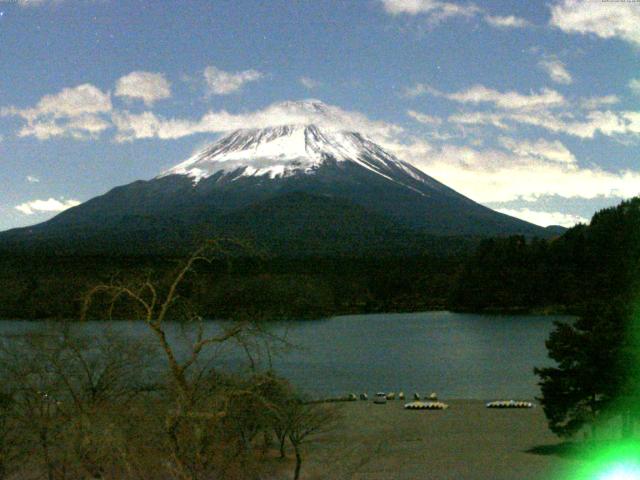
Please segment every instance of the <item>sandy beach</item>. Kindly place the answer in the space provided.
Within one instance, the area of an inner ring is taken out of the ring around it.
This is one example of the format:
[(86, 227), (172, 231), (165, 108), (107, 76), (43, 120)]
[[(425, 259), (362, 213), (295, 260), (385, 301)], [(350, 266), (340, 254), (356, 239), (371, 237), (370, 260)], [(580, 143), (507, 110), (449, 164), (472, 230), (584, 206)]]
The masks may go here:
[(548, 430), (542, 408), (497, 410), (485, 408), (485, 402), (472, 400), (445, 400), (451, 408), (443, 411), (410, 411), (402, 409), (405, 402), (396, 400), (380, 405), (362, 401), (343, 403), (338, 406), (344, 416), (339, 425), (329, 434), (309, 445), (307, 459), (303, 469), (303, 479), (410, 479), (451, 480), (456, 479), (475, 480), (564, 479), (576, 466), (576, 460), (530, 452), (532, 448), (557, 445), (561, 441)]

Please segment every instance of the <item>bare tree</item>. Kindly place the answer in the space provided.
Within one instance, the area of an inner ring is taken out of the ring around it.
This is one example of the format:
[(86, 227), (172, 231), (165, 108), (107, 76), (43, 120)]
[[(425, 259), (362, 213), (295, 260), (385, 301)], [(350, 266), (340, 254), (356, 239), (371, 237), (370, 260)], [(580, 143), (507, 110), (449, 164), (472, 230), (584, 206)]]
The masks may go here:
[[(235, 253), (253, 251), (243, 242), (226, 239), (215, 239), (208, 242), (196, 250), (183, 264), (164, 288), (147, 277), (141, 281), (125, 283), (114, 281), (108, 284), (96, 285), (86, 294), (82, 311), (82, 319), (87, 319), (93, 303), (100, 297), (107, 305), (107, 317), (112, 319), (115, 310), (125, 304), (143, 320), (157, 340), (167, 362), (172, 387), (174, 409), (167, 414), (165, 431), (168, 437), (179, 478), (191, 480), (200, 476), (208, 461), (206, 454), (212, 438), (203, 432), (214, 430), (215, 424), (227, 415), (231, 397), (209, 399), (206, 403), (206, 408), (198, 408), (199, 391), (202, 387), (203, 369), (194, 369), (204, 351), (213, 346), (220, 345), (233, 339), (240, 339), (242, 347), (247, 351), (250, 337), (259, 334), (261, 329), (248, 320), (233, 322), (214, 334), (206, 332), (203, 319), (181, 295), (181, 288), (198, 263), (210, 264), (215, 261), (227, 262)], [(167, 329), (167, 323), (169, 319), (185, 321), (194, 332), (186, 355), (179, 355)], [(186, 430), (191, 432), (190, 440), (199, 439), (199, 445), (185, 445), (184, 434)], [(234, 392), (237, 398), (243, 392)]]
[(42, 361), (41, 351), (32, 347), (35, 343), (42, 344), (42, 335), (30, 335), (22, 339), (12, 338), (2, 343), (1, 357), (2, 379), (4, 385), (12, 390), (13, 407), (11, 413), (15, 428), (19, 433), (22, 445), (29, 445), (25, 453), (30, 457), (31, 465), (41, 463), (47, 479), (52, 480), (64, 477), (63, 457), (65, 453), (61, 447), (65, 422), (59, 397), (61, 383), (51, 371), (48, 364)]
[(113, 455), (109, 448), (114, 422), (139, 394), (149, 388), (143, 381), (145, 366), (149, 360), (149, 350), (141, 343), (130, 339), (126, 341), (111, 332), (93, 333), (89, 336), (79, 332), (81, 325), (70, 325), (56, 322), (39, 331), (0, 340), (0, 373), (3, 385), (10, 393), (11, 407), (8, 411), (15, 441), (22, 444), (21, 450), (26, 456), (31, 449), (29, 465), (33, 467), (35, 459), (40, 458), (48, 478), (62, 478), (75, 472), (83, 477), (103, 478), (106, 466), (114, 462)]
[(312, 437), (325, 432), (331, 428), (339, 418), (339, 414), (335, 407), (316, 403), (305, 403), (298, 400), (287, 402), (283, 407), (282, 414), (285, 420), (287, 436), (294, 450), (296, 463), (295, 462), (294, 480), (299, 480), (303, 458), (302, 455), (302, 445)]
[(114, 310), (120, 301), (129, 302), (135, 312), (142, 312), (142, 318), (156, 337), (165, 355), (172, 376), (183, 400), (187, 403), (190, 396), (190, 387), (187, 377), (187, 371), (198, 359), (204, 348), (210, 345), (222, 343), (240, 334), (247, 327), (244, 322), (234, 324), (218, 335), (205, 336), (202, 317), (191, 309), (180, 309), (180, 314), (187, 318), (181, 318), (195, 326), (197, 331), (196, 338), (191, 347), (190, 355), (180, 362), (174, 348), (167, 336), (165, 321), (172, 318), (172, 314), (176, 313), (175, 307), (180, 297), (179, 289), (187, 276), (194, 271), (194, 266), (199, 262), (211, 263), (217, 259), (226, 260), (234, 247), (246, 248), (243, 243), (231, 240), (211, 240), (196, 250), (178, 270), (165, 293), (148, 278), (136, 284), (125, 284), (114, 281), (109, 284), (95, 285), (85, 296), (81, 317), (82, 321), (86, 319), (94, 299), (100, 295), (107, 295), (108, 317), (112, 318)]

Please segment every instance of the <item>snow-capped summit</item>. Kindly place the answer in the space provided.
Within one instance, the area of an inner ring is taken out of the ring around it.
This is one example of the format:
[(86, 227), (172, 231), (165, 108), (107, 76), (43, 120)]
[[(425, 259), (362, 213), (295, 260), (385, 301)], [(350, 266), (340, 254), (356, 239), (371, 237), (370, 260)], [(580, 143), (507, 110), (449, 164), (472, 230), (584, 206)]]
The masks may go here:
[[(415, 189), (409, 184), (416, 180), (433, 186), (431, 179), (409, 164), (399, 159), (359, 133), (319, 127), (312, 123), (311, 125), (285, 125), (260, 129), (245, 129), (237, 130), (197, 153), (186, 161), (164, 172), (161, 176), (176, 175), (185, 175), (192, 178), (195, 183), (215, 175), (232, 181), (244, 177), (259, 177), (264, 176), (272, 179), (304, 174), (313, 174), (325, 163), (349, 162), (396, 183)], [(310, 105), (317, 109), (324, 109), (324, 104), (314, 103)], [(402, 179), (407, 175), (414, 181), (408, 182)]]

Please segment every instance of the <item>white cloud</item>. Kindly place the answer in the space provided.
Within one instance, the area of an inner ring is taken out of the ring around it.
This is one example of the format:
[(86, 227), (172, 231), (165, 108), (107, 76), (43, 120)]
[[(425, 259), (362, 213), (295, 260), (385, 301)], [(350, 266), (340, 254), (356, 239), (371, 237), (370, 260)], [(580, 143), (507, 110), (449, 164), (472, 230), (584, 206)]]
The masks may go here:
[[(541, 138), (535, 141), (502, 137), (498, 140), (507, 152), (494, 149), (481, 149), (470, 145), (462, 146), (444, 144), (419, 151), (394, 145), (387, 146), (401, 158), (409, 161), (444, 183), (480, 202), (505, 202), (524, 198), (533, 200), (549, 195), (571, 198), (621, 197), (628, 198), (640, 194), (640, 172), (631, 170), (612, 172), (596, 168), (581, 168), (573, 154), (560, 141)], [(595, 106), (611, 105), (619, 101), (614, 95), (577, 100), (577, 106), (555, 91), (547, 89), (526, 95), (516, 92), (501, 92), (478, 85), (461, 92), (449, 93), (440, 92), (425, 84), (417, 84), (405, 92), (410, 95), (431, 94), (464, 104), (490, 104), (496, 110), (469, 112), (459, 112), (448, 117), (448, 122), (455, 125), (492, 126), (504, 131), (514, 130), (518, 124), (532, 125), (554, 132), (585, 138), (593, 138), (596, 133), (609, 136), (640, 134), (640, 112), (584, 110)], [(409, 115), (420, 121), (420, 112), (410, 111)], [(421, 118), (429, 123), (430, 116)]]
[(509, 120), (516, 122), (540, 127), (556, 133), (561, 133), (585, 139), (594, 137), (597, 132), (605, 136), (628, 135), (640, 135), (640, 112), (590, 111), (581, 120), (574, 120), (570, 113), (555, 115), (549, 112), (519, 113), (508, 115)]
[(512, 124), (522, 124), (535, 126), (556, 133), (561, 133), (584, 139), (589, 138), (594, 138), (597, 133), (607, 136), (634, 135), (640, 135), (640, 112), (625, 111), (621, 112), (603, 111), (594, 111), (586, 113), (581, 119), (577, 120), (572, 113), (564, 112), (552, 113), (544, 110), (531, 112), (473, 112), (450, 115), (448, 119), (451, 122), (466, 125), (491, 125), (504, 130), (512, 129)]
[(40, 182), (39, 178), (36, 177), (31, 175), (28, 175), (26, 178), (27, 182), (30, 183), (38, 183)]
[(571, 75), (566, 68), (565, 64), (558, 59), (554, 57), (549, 57), (541, 60), (538, 65), (548, 74), (551, 80), (557, 83), (567, 85), (572, 83), (573, 79)]
[(640, 172), (629, 170), (614, 172), (607, 171), (596, 168), (581, 168), (573, 163), (551, 161), (547, 158), (515, 154), (493, 149), (477, 149), (466, 146), (445, 145), (437, 149), (433, 149), (427, 156), (413, 157), (402, 157), (445, 184), (481, 203), (506, 202), (521, 199), (533, 201), (541, 197), (553, 195), (565, 198), (593, 199), (599, 197), (609, 197), (630, 198), (640, 193)]
[(489, 103), (494, 105), (499, 108), (509, 110), (523, 110), (554, 107), (562, 105), (566, 103), (564, 97), (557, 91), (545, 88), (539, 93), (522, 94), (513, 91), (503, 92), (488, 88), (482, 85), (476, 85), (464, 91), (448, 94), (439, 94), (446, 98), (461, 103), (469, 103), (474, 104)]
[(524, 157), (536, 158), (562, 164), (576, 164), (576, 157), (559, 141), (549, 141), (541, 138), (533, 142), (526, 140), (517, 140), (506, 137), (500, 137), (499, 141), (502, 146), (516, 155)]
[(111, 127), (111, 124), (100, 116), (92, 115), (83, 115), (64, 120), (48, 119), (43, 118), (28, 122), (18, 133), (18, 137), (25, 137), (32, 136), (40, 140), (47, 140), (56, 137), (70, 137), (79, 140), (98, 137), (103, 131)]
[(450, 115), (447, 120), (451, 123), (461, 125), (490, 125), (503, 130), (510, 130), (514, 124), (531, 125), (557, 133), (561, 133), (582, 138), (594, 138), (596, 132), (606, 136), (640, 135), (640, 112), (628, 111), (592, 110), (602, 106), (616, 104), (619, 100), (617, 96), (611, 95), (582, 99), (572, 102), (567, 101), (563, 96), (554, 90), (544, 89), (539, 93), (524, 95), (517, 92), (499, 92), (479, 84), (464, 91), (452, 93), (444, 93), (429, 88), (431, 94), (465, 104), (491, 104), (498, 110), (490, 111), (462, 112)]
[(33, 7), (40, 6), (48, 4), (55, 4), (60, 3), (64, 0), (17, 0), (17, 4), (22, 7)]
[(584, 109), (588, 110), (592, 110), (597, 109), (604, 106), (608, 106), (616, 104), (619, 102), (619, 98), (615, 95), (604, 95), (606, 96), (592, 97), (584, 98), (580, 100), (580, 106)]
[(442, 120), (440, 118), (425, 114), (412, 110), (408, 110), (407, 113), (409, 116), (413, 118), (420, 123), (428, 125), (432, 125), (436, 126), (441, 124)]
[(461, 113), (453, 114), (448, 117), (448, 121), (454, 124), (469, 125), (490, 125), (503, 130), (508, 130), (510, 127), (506, 121), (509, 116), (503, 113), (483, 112), (463, 112)]
[(310, 90), (320, 87), (322, 83), (309, 77), (304, 77), (304, 76), (299, 79), (300, 83), (306, 88)]
[(21, 204), (16, 206), (15, 209), (26, 215), (30, 215), (42, 213), (60, 212), (79, 205), (81, 202), (71, 199), (67, 200), (61, 199), (50, 198), (47, 200), (35, 200)]
[(144, 112), (140, 114), (133, 114), (127, 111), (115, 112), (112, 116), (112, 121), (118, 131), (115, 138), (117, 142), (131, 141), (137, 139), (158, 138), (164, 140), (180, 138), (198, 133), (212, 132), (200, 121), (192, 121), (185, 119), (166, 119), (151, 112)]
[(407, 141), (403, 141), (388, 139), (385, 141), (381, 141), (381, 145), (386, 149), (401, 159), (406, 159), (406, 161), (418, 162), (422, 161), (435, 150), (432, 145), (426, 141), (418, 138), (412, 138)]
[(111, 111), (112, 107), (110, 96), (91, 84), (84, 84), (71, 88), (66, 88), (56, 94), (43, 96), (36, 106), (30, 109), (24, 109), (22, 110), (11, 107), (7, 110), (21, 116), (27, 120), (31, 120), (41, 116), (50, 115), (55, 118), (72, 117), (84, 114), (93, 114)]
[(150, 106), (157, 101), (171, 97), (171, 86), (163, 74), (143, 71), (134, 71), (122, 77), (117, 81), (114, 95), (132, 99), (139, 99), (143, 101), (145, 105)]
[(470, 3), (465, 5), (435, 0), (381, 0), (381, 1), (386, 12), (393, 15), (426, 15), (429, 21), (436, 23), (450, 17), (470, 17), (477, 14), (482, 10)]
[(462, 112), (450, 115), (448, 120), (453, 123), (471, 125), (492, 125), (501, 129), (510, 129), (509, 122), (533, 125), (555, 132), (560, 132), (584, 138), (592, 138), (597, 131), (605, 135), (638, 133), (637, 116), (638, 112), (628, 111), (615, 112), (595, 110), (600, 107), (613, 105), (619, 102), (617, 95), (583, 98), (570, 102), (555, 90), (544, 89), (538, 93), (522, 94), (514, 91), (502, 92), (480, 85), (476, 85), (466, 90), (452, 93), (444, 93), (420, 83), (412, 90), (424, 92), (464, 104), (491, 104), (498, 110), (490, 111)]
[[(67, 1), (72, 1), (79, 4), (82, 0), (8, 0), (8, 3), (15, 3), (21, 7), (38, 7), (43, 6), (56, 5), (64, 3)], [(84, 0), (83, 4), (84, 3), (91, 3), (101, 1), (99, 0)]]
[(632, 92), (636, 95), (640, 96), (640, 78), (634, 78), (636, 79), (631, 79), (628, 85)]
[(58, 136), (68, 136), (79, 139), (95, 137), (105, 130), (111, 125), (99, 115), (112, 111), (111, 98), (109, 92), (105, 93), (91, 84), (83, 84), (76, 87), (63, 89), (58, 93), (43, 96), (33, 108), (20, 109), (15, 107), (7, 107), (0, 109), (0, 116), (18, 116), (24, 119), (26, 123), (17, 135), (21, 136), (33, 136), (39, 139), (43, 140)]
[(84, 134), (80, 131), (73, 131), (60, 124), (57, 120), (40, 120), (31, 122), (21, 128), (17, 135), (20, 137), (25, 137), (32, 136), (40, 140), (47, 140), (54, 137), (70, 136), (75, 138), (76, 134), (81, 139)]
[(533, 210), (526, 208), (517, 209), (497, 208), (496, 211), (518, 218), (543, 227), (554, 225), (558, 225), (566, 227), (571, 227), (579, 223), (588, 223), (588, 219), (578, 215), (559, 212), (552, 212)]
[(406, 97), (412, 98), (424, 95), (429, 94), (436, 96), (442, 94), (432, 87), (424, 83), (416, 83), (415, 85), (408, 87), (404, 87), (402, 95)]
[(498, 108), (508, 110), (525, 110), (557, 107), (566, 104), (566, 100), (561, 94), (554, 90), (545, 88), (538, 93), (534, 92), (527, 94), (523, 94), (513, 91), (501, 92), (478, 84), (462, 91), (451, 93), (442, 92), (424, 83), (418, 83), (410, 87), (405, 87), (403, 95), (409, 97), (415, 97), (427, 94), (448, 99), (459, 103), (468, 104), (492, 104)]
[(113, 115), (113, 121), (118, 131), (117, 141), (130, 141), (141, 138), (150, 138), (154, 137), (163, 139), (178, 138), (200, 133), (225, 133), (246, 128), (261, 128), (272, 126), (294, 124), (315, 124), (327, 129), (360, 131), (380, 141), (391, 139), (402, 131), (401, 127), (389, 123), (370, 120), (361, 113), (343, 110), (339, 107), (325, 104), (314, 99), (300, 102), (279, 102), (254, 112), (233, 114), (223, 110), (209, 112), (198, 120), (178, 119), (166, 119), (149, 112), (134, 114), (127, 112), (120, 112)]
[(384, 8), (387, 12), (394, 15), (403, 14), (415, 15), (423, 13), (427, 13), (437, 9), (440, 6), (441, 2), (434, 0), (381, 0)]
[(209, 66), (204, 70), (204, 75), (208, 93), (212, 95), (226, 95), (238, 92), (246, 83), (258, 81), (264, 77), (263, 73), (252, 69), (238, 72), (226, 72), (214, 66)]
[(636, 2), (626, 1), (578, 0), (561, 0), (551, 7), (551, 17), (550, 24), (568, 33), (593, 34), (602, 38), (617, 38), (636, 45), (640, 45), (640, 9)]
[(511, 15), (507, 16), (498, 16), (486, 15), (484, 18), (487, 23), (492, 26), (498, 28), (506, 29), (511, 28), (523, 28), (531, 25), (527, 20), (522, 18)]
[(551, 161), (547, 158), (513, 154), (493, 149), (477, 149), (466, 146), (445, 145), (429, 152), (429, 155), (417, 157), (399, 157), (412, 163), (443, 183), (481, 203), (504, 202), (523, 199), (533, 201), (541, 197), (554, 195), (566, 198), (577, 198), (590, 199), (601, 197), (629, 198), (640, 194), (640, 172), (629, 170), (611, 172), (596, 168), (580, 168), (577, 164)]
[(483, 9), (472, 3), (463, 4), (437, 0), (380, 0), (385, 11), (390, 14), (396, 16), (402, 15), (413, 16), (421, 15), (431, 24), (437, 24), (449, 18), (459, 17), (466, 18), (476, 17), (480, 15), (484, 15), (484, 20), (489, 26), (501, 29), (516, 28), (522, 28), (530, 26), (530, 22), (525, 19), (512, 15), (502, 16), (489, 14)]

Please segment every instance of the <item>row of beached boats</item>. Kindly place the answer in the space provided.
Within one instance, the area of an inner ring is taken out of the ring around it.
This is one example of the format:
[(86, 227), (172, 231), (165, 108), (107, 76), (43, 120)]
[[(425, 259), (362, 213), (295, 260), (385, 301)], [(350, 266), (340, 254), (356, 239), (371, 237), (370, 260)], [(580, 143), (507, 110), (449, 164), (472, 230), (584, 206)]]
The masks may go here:
[[(396, 398), (399, 400), (405, 400), (405, 396), (404, 392), (399, 392), (396, 396), (396, 392), (377, 392), (374, 397), (373, 402), (377, 404), (383, 404), (389, 401), (396, 400)], [(432, 393), (423, 397), (422, 397), (417, 392), (413, 394), (413, 401), (419, 401), (423, 398), (430, 401), (437, 401), (437, 397), (436, 393)], [(365, 392), (360, 395), (360, 400), (368, 400), (368, 396)]]
[(438, 401), (433, 402), (431, 401), (415, 401), (404, 404), (404, 408), (410, 410), (443, 410), (448, 408), (448, 405), (442, 402)]
[(486, 404), (486, 408), (495, 408), (499, 409), (512, 408), (533, 408), (534, 404), (530, 402), (525, 401), (503, 400), (499, 400), (497, 401), (493, 401)]
[[(413, 410), (442, 410), (448, 408), (448, 405), (439, 401), (436, 392), (424, 396), (424, 400), (417, 392), (413, 394), (413, 401), (405, 404), (403, 408)], [(384, 404), (390, 400), (395, 400), (396, 396), (394, 392), (389, 393), (379, 392), (375, 396), (373, 401), (377, 404)], [(404, 400), (405, 396), (403, 392), (399, 392), (397, 399)]]
[[(417, 392), (413, 394), (413, 401), (405, 404), (404, 408), (410, 410), (443, 410), (448, 408), (448, 404), (438, 401), (437, 393), (432, 393), (422, 398)], [(525, 401), (505, 400), (497, 400), (486, 403), (486, 408), (499, 409), (528, 409), (536, 406), (531, 402)], [(399, 392), (396, 397), (396, 392), (377, 392), (373, 399), (373, 403), (378, 404), (384, 404), (395, 399), (404, 400), (405, 396), (404, 392)], [(360, 400), (368, 400), (368, 395), (363, 392), (360, 396)], [(356, 400), (355, 394), (351, 394), (349, 398)]]

